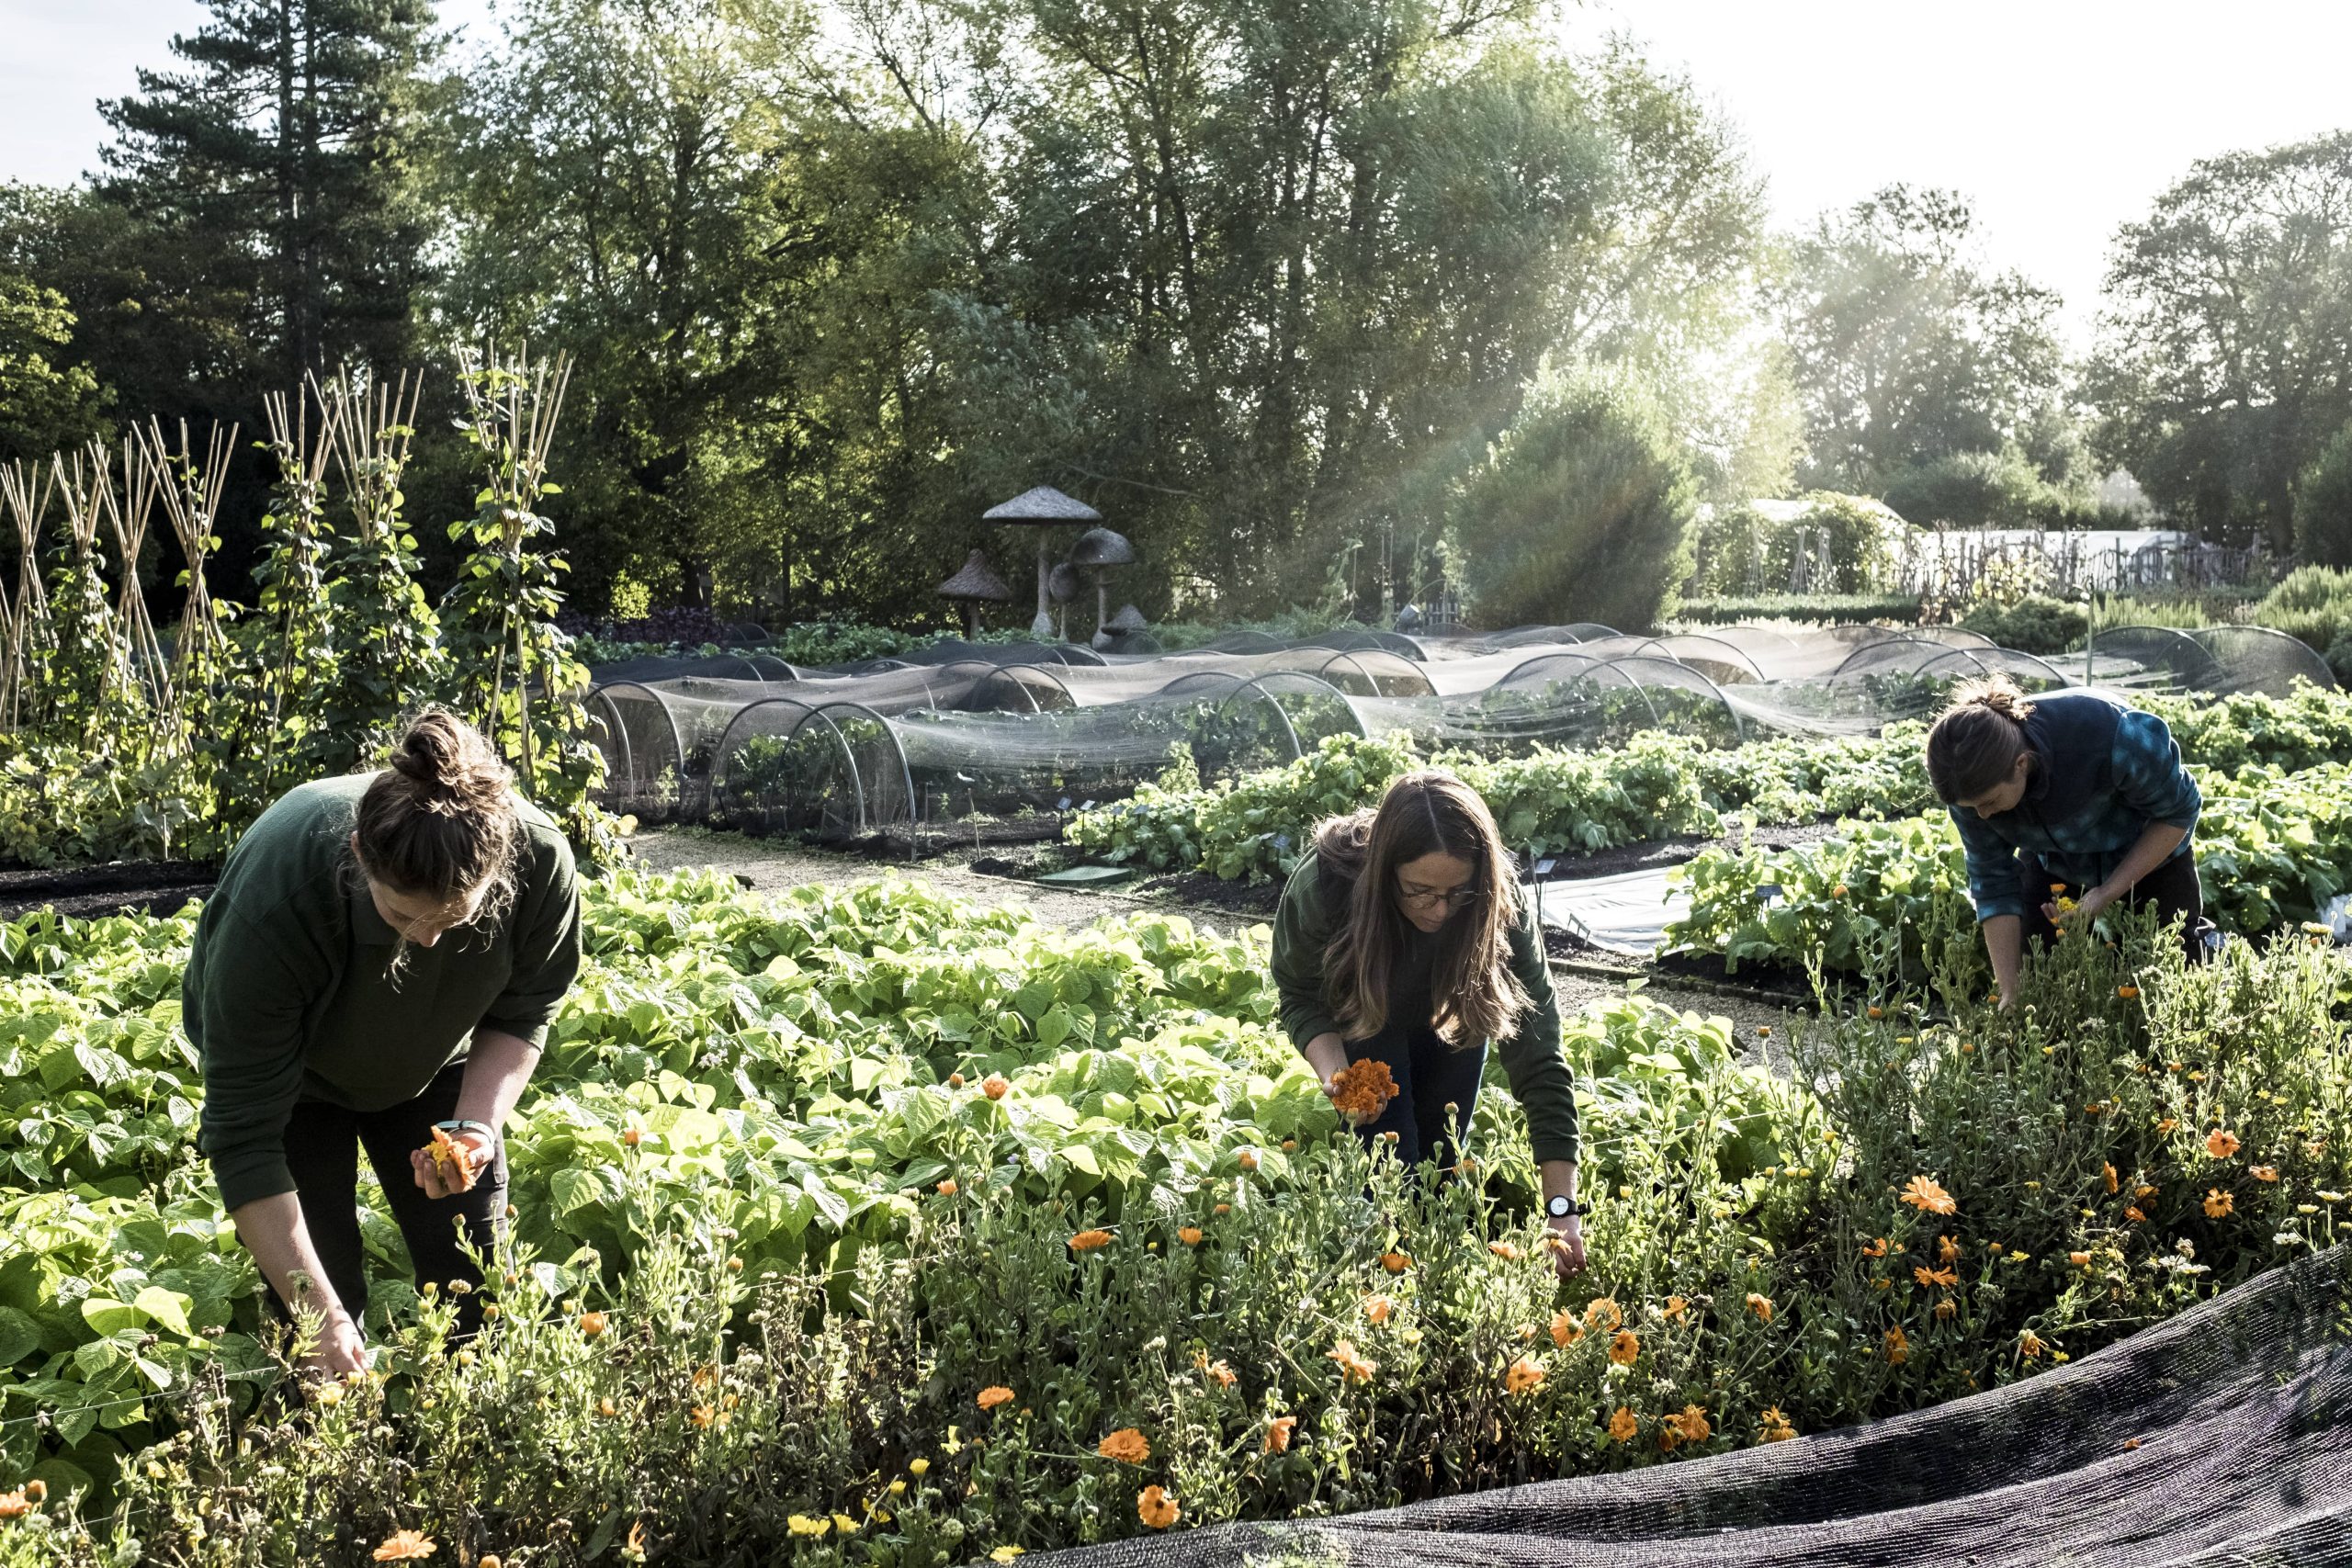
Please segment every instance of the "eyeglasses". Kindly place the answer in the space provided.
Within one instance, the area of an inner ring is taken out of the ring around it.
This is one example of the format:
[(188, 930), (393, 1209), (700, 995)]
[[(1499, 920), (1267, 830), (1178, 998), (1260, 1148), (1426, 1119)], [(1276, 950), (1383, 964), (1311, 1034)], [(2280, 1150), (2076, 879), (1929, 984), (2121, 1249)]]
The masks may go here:
[(1459, 910), (1472, 907), (1481, 901), (1484, 896), (1480, 891), (1466, 887), (1445, 891), (1412, 887), (1399, 883), (1397, 896), (1401, 904), (1422, 908), (1430, 908), (1442, 906), (1450, 910)]

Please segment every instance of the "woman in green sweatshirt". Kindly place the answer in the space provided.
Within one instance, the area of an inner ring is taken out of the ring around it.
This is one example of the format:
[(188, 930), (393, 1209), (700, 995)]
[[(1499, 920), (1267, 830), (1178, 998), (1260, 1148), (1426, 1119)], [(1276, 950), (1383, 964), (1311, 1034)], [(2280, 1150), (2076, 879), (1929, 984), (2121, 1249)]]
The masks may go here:
[[(428, 712), (407, 728), (384, 772), (305, 784), (276, 802), (233, 848), (198, 920), (182, 988), (186, 1028), (200, 1056), (206, 1087), (200, 1136), (228, 1212), (279, 1304), (319, 1319), (312, 1368), (334, 1374), (365, 1368), (366, 1272), (356, 1201), (356, 1149), (364, 1146), (423, 1282), (478, 1281), (459, 1239), (487, 1254), (503, 1235), (507, 1180), (500, 1130), (536, 1065), (548, 1026), (581, 964), (580, 899), (571, 853), (559, 828), (512, 792), (507, 770), (480, 734), (447, 713)], [(479, 1298), (467, 1296), (461, 1328), (475, 1325)]]
[(1577, 1121), (1572, 1076), (1561, 1050), (1561, 1023), (1540, 932), (1491, 814), (1477, 793), (1447, 773), (1424, 771), (1396, 779), (1377, 809), (1326, 821), (1286, 886), (1276, 918), (1272, 961), (1285, 1029), (1334, 1098), (1340, 1071), (1372, 1059), (1385, 1064), (1398, 1092), (1378, 1115), (1355, 1123), (1366, 1143), (1388, 1145), (1408, 1167), (1435, 1159), (1449, 1167), (1466, 1137), (1490, 1040), (1526, 1115), (1561, 1275), (1580, 1271), (1585, 1261), (1577, 1190)]

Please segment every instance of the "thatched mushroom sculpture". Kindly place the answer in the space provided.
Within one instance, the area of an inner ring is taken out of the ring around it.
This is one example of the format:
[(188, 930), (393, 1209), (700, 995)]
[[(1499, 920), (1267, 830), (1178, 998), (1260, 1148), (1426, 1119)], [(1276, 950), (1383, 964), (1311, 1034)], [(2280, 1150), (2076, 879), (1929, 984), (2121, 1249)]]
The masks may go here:
[(1064, 642), (1068, 639), (1068, 605), (1079, 596), (1083, 585), (1078, 570), (1066, 561), (1053, 566), (1048, 577), (1048, 594), (1057, 615), (1057, 633)]
[(1098, 600), (1098, 626), (1092, 642), (1099, 648), (1111, 641), (1105, 572), (1136, 563), (1137, 557), (1131, 544), (1121, 535), (1103, 527), (1094, 527), (1081, 536), (1072, 552), (1069, 564), (1091, 574), (1096, 588)]
[(974, 548), (960, 570), (935, 590), (938, 596), (961, 603), (966, 618), (967, 636), (976, 641), (981, 630), (979, 605), (984, 603), (1010, 603), (1013, 592), (990, 568), (984, 550)]
[(1042, 641), (1053, 637), (1053, 622), (1048, 606), (1048, 579), (1052, 565), (1045, 528), (1084, 523), (1101, 523), (1101, 513), (1051, 487), (1040, 486), (987, 511), (982, 520), (1001, 525), (1034, 527), (1039, 530), (1037, 552), (1037, 610), (1031, 627), (1032, 635)]

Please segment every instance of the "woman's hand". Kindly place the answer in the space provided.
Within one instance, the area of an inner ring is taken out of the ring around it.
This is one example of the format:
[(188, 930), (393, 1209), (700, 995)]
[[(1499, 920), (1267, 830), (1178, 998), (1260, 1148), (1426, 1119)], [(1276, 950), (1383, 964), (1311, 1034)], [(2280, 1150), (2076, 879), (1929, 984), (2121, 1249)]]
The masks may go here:
[(1337, 1098), (1336, 1077), (1349, 1066), (1343, 1039), (1340, 1034), (1328, 1032), (1315, 1037), (1306, 1043), (1302, 1053), (1309, 1066), (1317, 1076), (1321, 1089), (1328, 1098)]
[(2062, 909), (2055, 899), (2043, 905), (2043, 915), (2055, 926), (2066, 930), (2086, 928), (2118, 897), (2119, 894), (2104, 884), (2086, 890), (2079, 900)]
[(368, 1371), (372, 1358), (356, 1323), (348, 1314), (339, 1311), (326, 1315), (321, 1324), (317, 1347), (300, 1361), (300, 1371), (307, 1375), (321, 1378), (333, 1378)]
[(1563, 1280), (1572, 1278), (1585, 1269), (1587, 1259), (1580, 1216), (1571, 1215), (1564, 1218), (1547, 1219), (1546, 1224), (1551, 1234), (1546, 1241), (1556, 1274)]
[[(469, 1189), (472, 1182), (459, 1183), (456, 1170), (444, 1168), (433, 1159), (430, 1146), (411, 1151), (415, 1183), (428, 1197), (436, 1200), (455, 1196)], [(489, 1135), (468, 1128), (449, 1134), (451, 1141), (464, 1146), (470, 1157), (473, 1172), (486, 1173), (496, 1153), (495, 1140)]]

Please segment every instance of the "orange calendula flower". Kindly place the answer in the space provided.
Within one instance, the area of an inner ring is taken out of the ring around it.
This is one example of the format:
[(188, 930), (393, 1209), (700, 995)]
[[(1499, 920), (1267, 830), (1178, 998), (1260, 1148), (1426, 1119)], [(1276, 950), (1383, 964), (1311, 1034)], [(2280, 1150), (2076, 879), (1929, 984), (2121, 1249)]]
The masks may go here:
[(2167, 1117), (2160, 1120), (2156, 1124), (2156, 1131), (2160, 1134), (2167, 1134), (2174, 1130), (2178, 1124), (2177, 1118)]
[(1899, 1195), (1900, 1201), (1912, 1204), (1923, 1212), (1948, 1215), (1956, 1212), (1956, 1203), (1950, 1194), (1933, 1179), (1925, 1175), (1913, 1177)]
[(1949, 1235), (1939, 1235), (1938, 1239), (1939, 1261), (1948, 1264), (1957, 1262), (1962, 1252), (1956, 1241)]
[(2021, 1355), (2028, 1359), (2038, 1358), (2047, 1348), (2047, 1343), (2031, 1330), (2025, 1330), (2018, 1335), (2018, 1348)]
[(1907, 1361), (1908, 1343), (1907, 1336), (1901, 1325), (1885, 1330), (1884, 1340), (1885, 1354), (1890, 1364), (1900, 1366)]
[(981, 1090), (987, 1099), (993, 1100), (1001, 1100), (1010, 1089), (1009, 1081), (1000, 1074), (991, 1073), (981, 1082)]
[(1690, 1403), (1677, 1416), (1670, 1416), (1666, 1418), (1675, 1428), (1683, 1440), (1693, 1443), (1704, 1442), (1713, 1432), (1702, 1407)]
[(2136, 986), (2125, 985), (2117, 987), (2117, 997), (2127, 1000), (2138, 998), (2140, 992)]
[(1072, 1251), (1081, 1253), (1101, 1248), (1109, 1245), (1113, 1239), (1112, 1234), (1106, 1230), (1099, 1228), (1089, 1228), (1074, 1234), (1069, 1240), (1068, 1245)]
[(2070, 1263), (2077, 1267), (2086, 1267), (2091, 1263), (2092, 1254), (2086, 1251), (2070, 1251), (2068, 1255)]
[(1770, 1299), (1759, 1293), (1751, 1292), (1746, 1294), (1746, 1307), (1761, 1321), (1768, 1324), (1773, 1320), (1774, 1305)]
[(469, 1190), (476, 1181), (477, 1174), (473, 1152), (469, 1146), (456, 1140), (444, 1129), (435, 1126), (424, 1150), (442, 1179), (459, 1192)]
[(579, 1322), (581, 1330), (584, 1337), (593, 1339), (599, 1337), (607, 1329), (609, 1323), (607, 1314), (600, 1310), (582, 1314)]
[(1557, 1347), (1565, 1348), (1577, 1341), (1582, 1336), (1583, 1331), (1568, 1310), (1563, 1309), (1554, 1314), (1549, 1326), (1551, 1337)]
[(1889, 1250), (1889, 1243), (1886, 1237), (1877, 1237), (1860, 1247), (1860, 1252), (1865, 1258), (1876, 1259), (1885, 1258)]
[(2120, 1191), (2120, 1180), (2116, 1167), (2110, 1162), (2104, 1165), (2103, 1173), (2106, 1191), (2111, 1195)]
[(642, 1134), (640, 1129), (631, 1127), (623, 1132), (622, 1140), (626, 1147), (633, 1149), (641, 1145)]
[(1370, 1059), (1342, 1069), (1333, 1077), (1333, 1105), (1341, 1114), (1356, 1122), (1376, 1121), (1400, 1091), (1385, 1061)]
[(964, 1074), (959, 1071), (951, 1073), (947, 1081), (950, 1088), (958, 1089), (964, 1088), (967, 1081)]
[(977, 1403), (983, 1411), (991, 1411), (1004, 1404), (1012, 1403), (1016, 1397), (1014, 1391), (1005, 1385), (993, 1385), (982, 1390), (977, 1396)]
[(1375, 1325), (1386, 1324), (1393, 1315), (1396, 1305), (1395, 1300), (1385, 1295), (1374, 1295), (1365, 1298), (1362, 1307), (1366, 1320)]
[(1759, 1414), (1759, 1440), (1767, 1443), (1792, 1439), (1798, 1435), (1778, 1406), (1770, 1406)]
[(1488, 1243), (1488, 1249), (1492, 1254), (1508, 1261), (1518, 1261), (1521, 1256), (1519, 1248), (1510, 1240), (1497, 1240)]
[(1883, 1010), (1881, 1006), (1871, 1005), (1866, 1009), (1868, 1018), (1874, 1021), (1883, 1019)]
[(1175, 1498), (1159, 1484), (1145, 1487), (1138, 1496), (1137, 1503), (1138, 1517), (1146, 1526), (1154, 1529), (1166, 1529), (1175, 1524), (1182, 1511)]
[(1137, 1427), (1127, 1427), (1115, 1430), (1098, 1442), (1099, 1456), (1119, 1462), (1139, 1465), (1149, 1460), (1151, 1450), (1148, 1441)]
[(1378, 1363), (1363, 1358), (1351, 1341), (1341, 1340), (1325, 1355), (1340, 1367), (1345, 1380), (1367, 1383), (1376, 1371)]
[(1513, 1394), (1524, 1393), (1540, 1387), (1546, 1376), (1544, 1370), (1532, 1359), (1522, 1356), (1513, 1361), (1505, 1373), (1505, 1385), (1508, 1393)]
[(1215, 1207), (1213, 1212), (1216, 1216), (1222, 1217), (1228, 1215), (1231, 1212), (1231, 1204), (1227, 1202), (1219, 1202)]
[(1393, 1275), (1406, 1272), (1411, 1266), (1411, 1260), (1408, 1255), (1394, 1251), (1384, 1253), (1379, 1259), (1384, 1269)]
[(1254, 1149), (1244, 1147), (1238, 1152), (1237, 1160), (1240, 1169), (1246, 1172), (1255, 1172), (1260, 1167), (1261, 1161), (1258, 1154)]
[(1622, 1326), (1623, 1320), (1623, 1311), (1612, 1298), (1595, 1298), (1589, 1303), (1584, 1314), (1584, 1322), (1587, 1327), (1602, 1331), (1613, 1331)]
[(0, 1520), (10, 1520), (24, 1517), (31, 1511), (32, 1504), (23, 1489), (0, 1494)]
[(1631, 1330), (1621, 1329), (1612, 1337), (1608, 1356), (1613, 1364), (1629, 1365), (1638, 1358), (1640, 1353), (1640, 1343), (1637, 1336)]
[(2217, 1219), (2230, 1216), (2234, 1211), (2234, 1195), (2216, 1189), (2210, 1189), (2203, 1201), (2204, 1212), (2208, 1217)]
[(1269, 1421), (1262, 1450), (1269, 1453), (1286, 1453), (1299, 1418), (1292, 1416), (1282, 1416)]
[(1922, 1266), (1914, 1269), (1915, 1278), (1921, 1287), (1951, 1287), (1956, 1285), (1956, 1275), (1951, 1269), (1931, 1269)]
[(415, 1561), (431, 1557), (437, 1549), (437, 1542), (419, 1530), (401, 1529), (395, 1532), (374, 1550), (371, 1557), (377, 1562)]
[(1934, 1314), (1940, 1321), (1951, 1321), (1956, 1314), (1956, 1302), (1947, 1297), (1938, 1301), (1934, 1309)]
[(1223, 1388), (1231, 1389), (1236, 1383), (1238, 1378), (1227, 1362), (1220, 1359), (1211, 1363), (1204, 1369), (1209, 1377), (1216, 1382)]
[(2134, 1195), (2135, 1199), (2143, 1200), (2157, 1195), (2159, 1189), (2154, 1185), (2143, 1184), (2136, 1188)]
[(2225, 1159), (2235, 1154), (2241, 1146), (2240, 1142), (2235, 1136), (2225, 1129), (2217, 1128), (2206, 1137), (2204, 1145), (2208, 1155), (2216, 1159)]
[(2278, 1181), (2279, 1176), (2276, 1168), (2268, 1165), (2249, 1167), (2249, 1173), (2257, 1180), (2272, 1183)]
[(1607, 1435), (1613, 1440), (1622, 1444), (1631, 1442), (1639, 1433), (1638, 1418), (1629, 1407), (1621, 1405), (1611, 1415)]
[(2144, 1213), (2135, 1205), (2128, 1206), (2124, 1212), (2127, 1219), (2132, 1221), (2143, 1223), (2146, 1219)]
[(1667, 1297), (1661, 1311), (1661, 1315), (1666, 1321), (1680, 1322), (1685, 1320), (1688, 1303), (1685, 1298), (1678, 1295)]
[(717, 1415), (716, 1411), (711, 1405), (703, 1404), (694, 1406), (689, 1415), (694, 1426), (699, 1428), (707, 1428), (711, 1425)]
[(1180, 1241), (1186, 1245), (1198, 1247), (1204, 1239), (1204, 1233), (1199, 1226), (1184, 1226), (1179, 1228), (1178, 1235)]
[(959, 1183), (953, 1179), (944, 1179), (936, 1184), (935, 1190), (940, 1196), (953, 1197), (960, 1191)]

